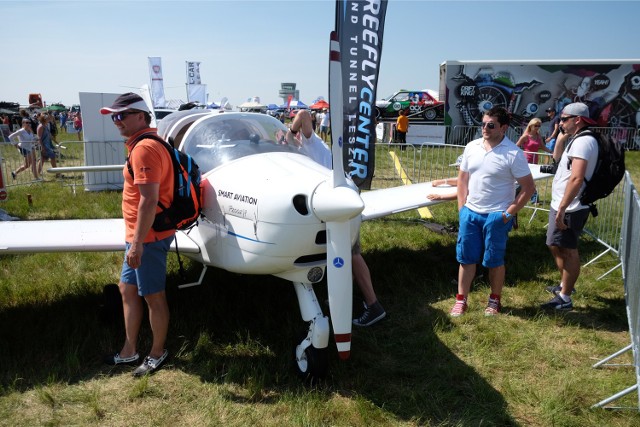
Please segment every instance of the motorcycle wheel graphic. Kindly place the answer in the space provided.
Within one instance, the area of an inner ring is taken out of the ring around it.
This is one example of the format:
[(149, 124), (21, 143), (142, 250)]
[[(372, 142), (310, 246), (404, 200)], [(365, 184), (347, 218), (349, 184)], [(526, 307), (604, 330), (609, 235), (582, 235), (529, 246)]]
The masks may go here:
[(636, 128), (636, 112), (629, 104), (619, 99), (613, 101), (611, 108), (611, 112), (608, 121), (608, 126), (613, 127), (627, 127)]
[(486, 111), (496, 106), (507, 107), (507, 98), (503, 92), (495, 87), (488, 86), (478, 87), (478, 95), (475, 100), (475, 102), (468, 103), (462, 112), (464, 120), (469, 126), (482, 124), (482, 117)]

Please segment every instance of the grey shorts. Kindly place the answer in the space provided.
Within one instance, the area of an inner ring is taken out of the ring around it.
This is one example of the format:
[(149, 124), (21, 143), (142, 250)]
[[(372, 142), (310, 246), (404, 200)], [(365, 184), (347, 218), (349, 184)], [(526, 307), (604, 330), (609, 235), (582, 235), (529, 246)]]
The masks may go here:
[(550, 208), (546, 242), (547, 246), (556, 246), (569, 249), (577, 249), (579, 236), (580, 236), (587, 221), (590, 211), (588, 208), (568, 213), (566, 213), (564, 221), (568, 228), (564, 230), (558, 229), (555, 224), (555, 218), (558, 212), (551, 208)]

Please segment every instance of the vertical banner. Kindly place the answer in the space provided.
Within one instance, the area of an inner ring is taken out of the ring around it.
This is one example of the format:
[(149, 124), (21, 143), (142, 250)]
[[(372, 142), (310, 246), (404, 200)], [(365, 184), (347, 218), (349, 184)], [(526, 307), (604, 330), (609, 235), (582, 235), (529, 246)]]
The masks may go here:
[(202, 104), (206, 104), (206, 85), (201, 85), (200, 68), (200, 62), (186, 61), (187, 98), (188, 102), (197, 102)]
[(387, 5), (387, 0), (336, 0), (336, 30), (339, 40), (341, 56), (344, 118), (343, 133), (343, 160), (346, 171), (360, 189), (370, 189), (373, 176), (375, 160), (376, 120), (375, 106), (376, 92), (382, 48), (384, 24)]
[(201, 84), (200, 72), (199, 68), (201, 63), (199, 62), (186, 61), (187, 81), (187, 85), (196, 84)]
[(151, 97), (154, 108), (164, 108), (166, 105), (166, 101), (164, 92), (161, 59), (160, 57), (148, 57), (151, 86)]
[(192, 84), (187, 86), (188, 88), (187, 99), (188, 97), (188, 102), (196, 102), (202, 104), (206, 104), (206, 85), (202, 84)]

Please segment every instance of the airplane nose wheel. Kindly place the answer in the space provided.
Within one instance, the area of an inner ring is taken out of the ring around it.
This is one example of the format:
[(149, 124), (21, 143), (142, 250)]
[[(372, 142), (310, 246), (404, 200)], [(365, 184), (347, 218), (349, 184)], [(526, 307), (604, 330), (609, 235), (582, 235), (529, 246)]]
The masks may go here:
[(314, 347), (308, 340), (305, 333), (304, 339), (300, 344), (296, 346), (294, 350), (295, 364), (295, 369), (302, 380), (311, 385), (317, 384), (321, 380), (326, 377), (328, 369), (328, 348), (319, 349)]

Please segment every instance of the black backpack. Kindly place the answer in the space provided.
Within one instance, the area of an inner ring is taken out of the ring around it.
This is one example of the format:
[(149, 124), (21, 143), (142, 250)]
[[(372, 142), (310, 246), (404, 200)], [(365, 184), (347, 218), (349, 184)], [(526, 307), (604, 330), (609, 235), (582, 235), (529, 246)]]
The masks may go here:
[[(201, 173), (198, 166), (191, 156), (178, 150), (154, 133), (147, 133), (139, 136), (133, 143), (132, 153), (136, 143), (143, 139), (152, 139), (158, 141), (167, 149), (172, 160), (174, 172), (174, 190), (171, 204), (167, 207), (158, 201), (158, 205), (163, 210), (156, 215), (152, 228), (156, 231), (164, 231), (172, 229), (185, 230), (190, 228), (197, 222), (202, 210), (201, 187)], [(134, 174), (128, 158), (126, 164), (129, 172), (133, 178)]]
[[(624, 149), (621, 143), (607, 134), (603, 134), (587, 129), (576, 135), (572, 142), (577, 138), (583, 136), (592, 136), (598, 141), (598, 159), (592, 176), (590, 180), (585, 180), (586, 186), (580, 198), (580, 202), (584, 205), (588, 205), (593, 216), (595, 217), (599, 214), (594, 203), (598, 200), (606, 197), (611, 194), (617, 185), (622, 179), (626, 170), (624, 159)], [(571, 160), (569, 158), (568, 167), (571, 168)]]

